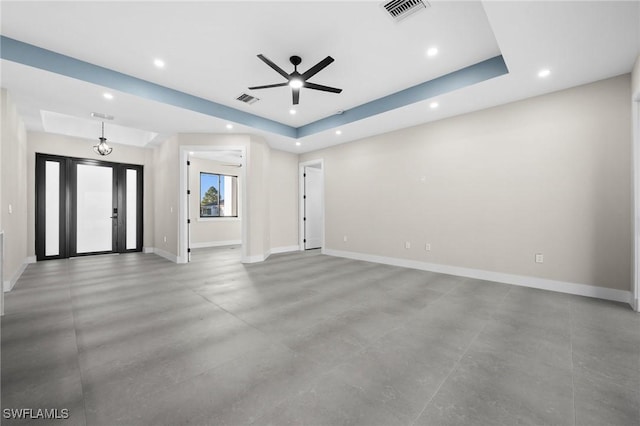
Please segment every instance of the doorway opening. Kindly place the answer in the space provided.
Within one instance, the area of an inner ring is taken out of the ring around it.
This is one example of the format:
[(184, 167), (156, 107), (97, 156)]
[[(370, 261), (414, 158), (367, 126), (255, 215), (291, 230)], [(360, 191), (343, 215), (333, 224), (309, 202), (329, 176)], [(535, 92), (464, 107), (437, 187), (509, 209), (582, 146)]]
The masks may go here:
[(301, 250), (324, 249), (324, 177), (323, 162), (322, 159), (299, 163), (300, 195), (300, 219), (299, 244)]
[(143, 237), (143, 166), (86, 159), (59, 156), (37, 153), (36, 158), (36, 260), (56, 259), (90, 255), (142, 251)]
[(192, 254), (218, 247), (228, 247), (240, 252), (240, 258), (244, 259), (246, 255), (247, 215), (246, 188), (246, 148), (238, 146), (197, 146), (180, 146), (180, 187), (179, 248), (178, 263), (189, 263), (192, 259)]

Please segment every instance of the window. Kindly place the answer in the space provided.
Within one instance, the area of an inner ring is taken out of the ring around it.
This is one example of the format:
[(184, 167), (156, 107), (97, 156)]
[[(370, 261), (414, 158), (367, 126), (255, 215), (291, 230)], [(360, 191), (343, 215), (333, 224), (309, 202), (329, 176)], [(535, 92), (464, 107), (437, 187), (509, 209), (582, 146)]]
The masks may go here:
[(237, 185), (237, 176), (233, 176), (202, 172), (200, 174), (200, 218), (225, 217), (237, 217), (238, 194)]

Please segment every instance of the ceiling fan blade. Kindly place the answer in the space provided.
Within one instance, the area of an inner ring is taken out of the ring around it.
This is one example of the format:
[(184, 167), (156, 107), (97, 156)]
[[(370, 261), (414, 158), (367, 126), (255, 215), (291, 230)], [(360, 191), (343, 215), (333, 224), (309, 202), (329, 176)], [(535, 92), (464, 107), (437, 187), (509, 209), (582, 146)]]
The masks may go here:
[(298, 88), (294, 88), (292, 89), (293, 99), (293, 103), (294, 105), (298, 105), (299, 103), (299, 99), (300, 89)]
[(249, 87), (248, 89), (252, 90), (257, 89), (263, 89), (267, 88), (280, 87), (288, 85), (288, 82), (284, 82), (284, 83), (273, 84), (260, 86)]
[(285, 72), (285, 71), (270, 60), (262, 54), (257, 54), (258, 58), (260, 59), (277, 72), (288, 80), (289, 78), (289, 74)]
[(303, 87), (311, 89), (335, 93), (341, 93), (342, 89), (326, 86), (308, 82), (305, 82), (303, 86)]
[(302, 78), (305, 80), (311, 77), (316, 74), (334, 61), (334, 60), (331, 56), (327, 56), (327, 57), (302, 74)]

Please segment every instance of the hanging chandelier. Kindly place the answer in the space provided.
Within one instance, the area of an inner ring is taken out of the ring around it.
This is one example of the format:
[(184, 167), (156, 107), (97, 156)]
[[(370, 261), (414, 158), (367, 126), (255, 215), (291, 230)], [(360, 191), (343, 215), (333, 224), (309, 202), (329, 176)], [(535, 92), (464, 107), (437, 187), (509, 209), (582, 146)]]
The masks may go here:
[(99, 139), (100, 141), (97, 145), (93, 146), (94, 151), (98, 154), (104, 156), (108, 155), (112, 152), (113, 148), (108, 146), (107, 141), (107, 140), (104, 136), (104, 122), (102, 122), (102, 135)]

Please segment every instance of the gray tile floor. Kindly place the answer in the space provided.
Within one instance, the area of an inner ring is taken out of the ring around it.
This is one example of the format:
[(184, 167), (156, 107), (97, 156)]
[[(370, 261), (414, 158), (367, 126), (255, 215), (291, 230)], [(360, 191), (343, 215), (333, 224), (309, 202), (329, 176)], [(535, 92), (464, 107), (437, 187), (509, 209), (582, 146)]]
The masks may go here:
[(12, 292), (6, 295), (6, 314), (2, 319), (2, 408), (68, 408), (71, 418), (54, 424), (105, 425), (169, 425), (192, 424), (231, 425), (634, 425), (640, 425), (640, 316), (623, 304), (319, 255), (316, 251), (273, 256), (262, 264), (240, 265), (238, 248), (196, 250), (192, 264), (178, 266), (152, 254), (130, 254), (41, 262), (29, 266)]

